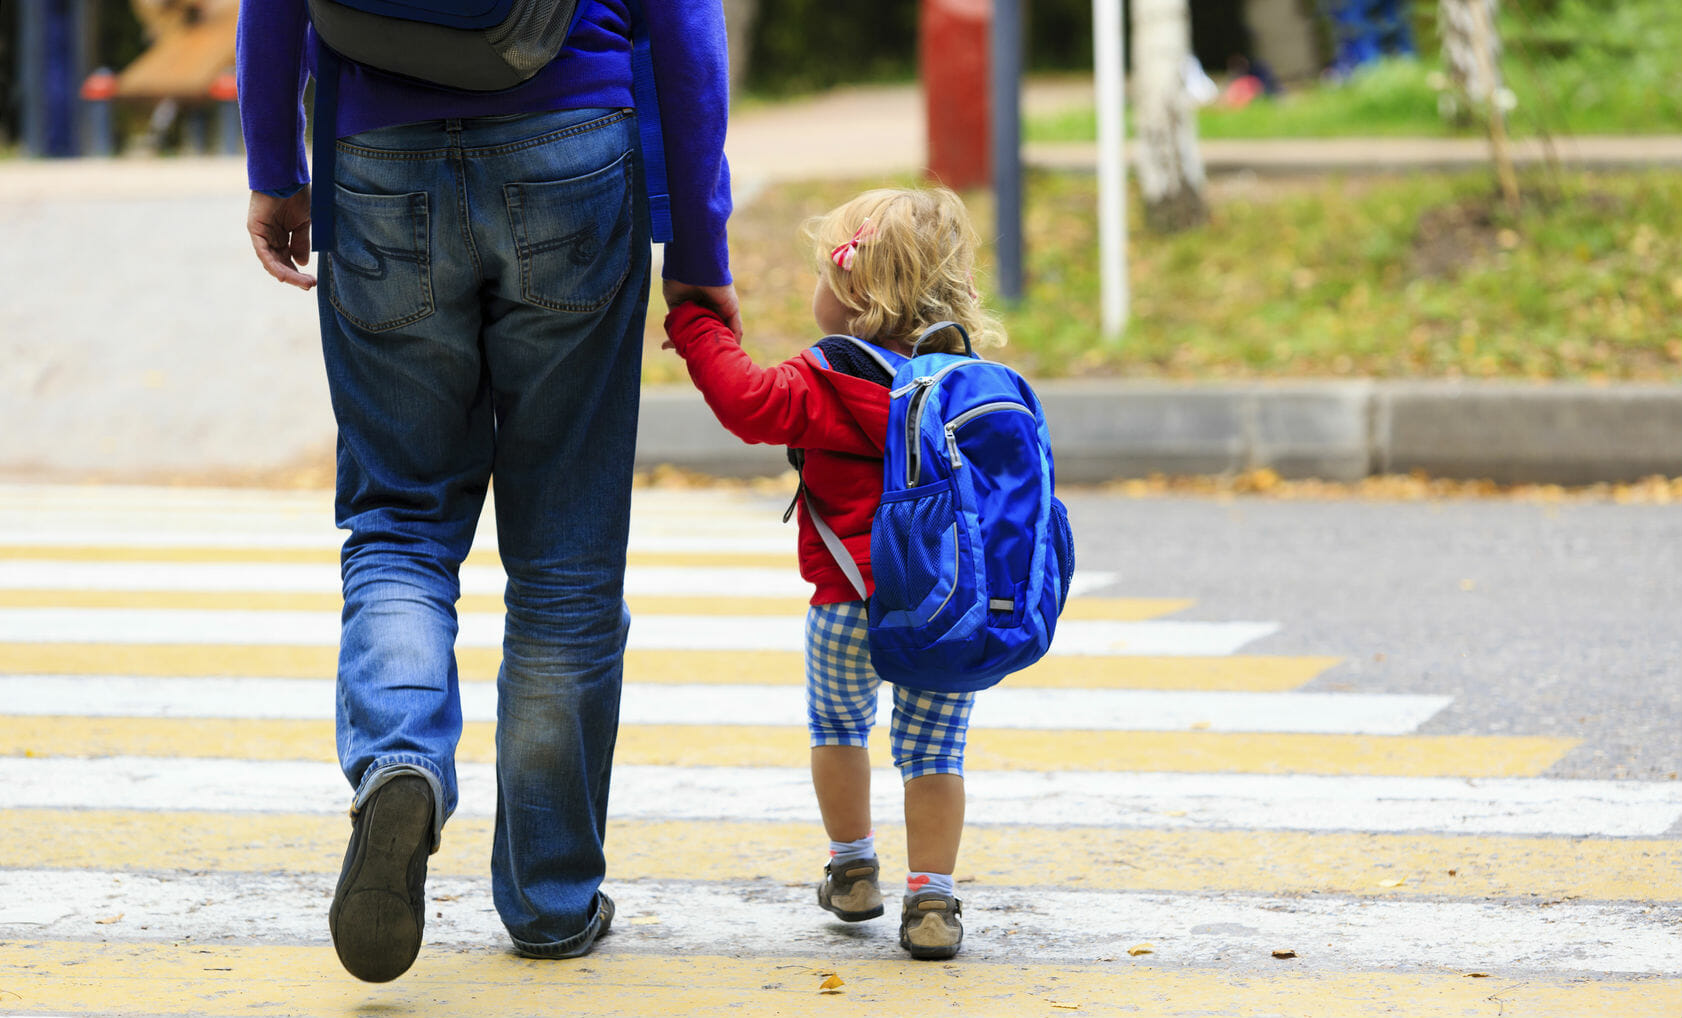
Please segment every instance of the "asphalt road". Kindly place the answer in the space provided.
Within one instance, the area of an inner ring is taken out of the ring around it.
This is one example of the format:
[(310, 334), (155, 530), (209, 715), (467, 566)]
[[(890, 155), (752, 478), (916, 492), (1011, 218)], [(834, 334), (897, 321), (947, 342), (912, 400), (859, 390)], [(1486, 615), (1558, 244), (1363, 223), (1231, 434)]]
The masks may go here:
[(1682, 760), (1682, 507), (1580, 502), (1546, 504), (1498, 499), (1411, 503), (1281, 501), (1264, 499), (1122, 498), (1072, 492), (1066, 499), (1079, 537), (1083, 567), (1115, 571), (1129, 593), (1195, 597), (1197, 603), (1177, 618), (1278, 620), (1281, 630), (1249, 648), (1260, 654), (1331, 654), (1345, 659), (1304, 689), (1452, 695), (1454, 703), (1421, 728), (1421, 733), (1567, 736), (1584, 740), (1548, 773), (1555, 777), (1675, 780)]

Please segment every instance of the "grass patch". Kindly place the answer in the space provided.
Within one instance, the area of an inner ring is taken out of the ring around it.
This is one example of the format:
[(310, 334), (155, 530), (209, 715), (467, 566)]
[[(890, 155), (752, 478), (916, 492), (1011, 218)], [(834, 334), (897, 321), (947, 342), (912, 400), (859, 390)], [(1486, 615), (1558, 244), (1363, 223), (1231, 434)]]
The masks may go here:
[[(1428, 70), (1417, 61), (1387, 60), (1363, 70), (1342, 86), (1317, 85), (1294, 89), (1274, 98), (1260, 99), (1238, 110), (1216, 104), (1199, 110), (1199, 137), (1215, 139), (1236, 138), (1388, 136), (1393, 137), (1442, 136), (1453, 133), (1454, 127), (1437, 114), (1437, 94), (1428, 81)], [(1091, 141), (1096, 138), (1096, 114), (1090, 106), (1024, 119), (1024, 138), (1031, 142)], [(1128, 126), (1130, 135), (1134, 125), (1130, 115)]]
[[(1035, 173), (1028, 178), (1025, 222), (1028, 292), (1020, 307), (1005, 312), (1011, 340), (1001, 358), (1038, 377), (1109, 376), (1186, 378), (1401, 377), (1682, 381), (1682, 175), (1654, 173), (1568, 175), (1553, 201), (1534, 197), (1517, 217), (1504, 213), (1488, 175), (1361, 177), (1221, 184), (1211, 191), (1212, 221), (1203, 229), (1171, 237), (1132, 234), (1129, 255), (1132, 316), (1125, 339), (1112, 347), (1099, 341), (1095, 181), (1090, 175)], [(814, 276), (798, 237), (798, 225), (878, 180), (774, 186), (732, 220), (732, 248), (748, 332), (745, 345), (761, 364), (789, 357), (818, 338), (808, 310)], [(683, 381), (681, 362), (660, 349), (658, 317), (651, 313), (646, 376), (651, 381)], [(979, 193), (967, 197), (984, 236), (992, 235), (990, 201)], [(1142, 222), (1135, 197), (1130, 223)]]
[[(1675, 133), (1682, 130), (1682, 24), (1682, 7), (1673, 0), (1560, 0), (1548, 10), (1524, 14), (1525, 5), (1502, 4), (1503, 78), (1517, 100), (1509, 125), (1514, 136)], [(1433, 137), (1482, 134), (1479, 122), (1446, 118), (1439, 113), (1441, 63), (1432, 50), (1421, 60), (1388, 59), (1367, 67), (1343, 83), (1310, 83), (1235, 110), (1217, 104), (1199, 110), (1199, 133), (1204, 138)], [(1025, 119), (1024, 134), (1029, 141), (1090, 141), (1097, 135), (1094, 110), (1087, 108)]]

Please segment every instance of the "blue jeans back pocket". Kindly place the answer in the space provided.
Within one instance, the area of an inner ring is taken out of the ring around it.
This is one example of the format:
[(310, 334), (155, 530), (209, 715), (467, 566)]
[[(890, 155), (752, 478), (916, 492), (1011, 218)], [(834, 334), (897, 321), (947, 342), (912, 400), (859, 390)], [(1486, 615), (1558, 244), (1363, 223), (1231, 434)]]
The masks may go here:
[(335, 185), (336, 216), (335, 245), (331, 260), (330, 297), (333, 307), (350, 322), (368, 332), (382, 332), (416, 322), (434, 313), (429, 253), (429, 206), (425, 192), (396, 195), (367, 195)]
[(505, 184), (503, 190), (520, 262), (522, 298), (530, 304), (556, 311), (593, 312), (609, 305), (628, 275), (631, 260), (629, 246), (632, 228), (632, 162), (628, 152), (609, 166), (585, 175), (560, 181)]

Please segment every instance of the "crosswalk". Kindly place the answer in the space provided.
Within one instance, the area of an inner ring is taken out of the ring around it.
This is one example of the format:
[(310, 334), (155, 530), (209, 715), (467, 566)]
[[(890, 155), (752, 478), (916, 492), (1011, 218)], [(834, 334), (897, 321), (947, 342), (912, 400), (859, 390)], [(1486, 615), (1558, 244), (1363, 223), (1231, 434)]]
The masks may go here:
[[(734, 491), (637, 491), (627, 595), (634, 617), (608, 835), (609, 887), (620, 907), (614, 931), (581, 963), (533, 963), (511, 955), (489, 896), (494, 701), (502, 580), (488, 529), (463, 570), (461, 804), (431, 865), (427, 945), (413, 971), (392, 985), (362, 985), (341, 971), (327, 942), (325, 912), (347, 836), (348, 790), (333, 761), (332, 714), (339, 597), (329, 498), (319, 493), (0, 486), (0, 1015), (330, 1015), (387, 1011), (424, 1015), (902, 1015), (1682, 1015), (1682, 843), (1668, 834), (1682, 817), (1682, 784), (1546, 778), (1576, 741), (1554, 736), (1420, 734), (1450, 697), (1305, 690), (1339, 659), (1249, 653), (1279, 621), (1185, 619), (1192, 602), (1139, 577), (1083, 571), (1051, 657), (978, 698), (968, 758), (970, 805), (958, 876), (967, 930), (965, 953), (949, 964), (906, 961), (890, 919), (844, 927), (812, 903), (824, 843), (806, 769), (799, 644), (805, 596), (776, 500)], [(877, 738), (873, 805), (887, 873), (905, 860), (899, 784)]]

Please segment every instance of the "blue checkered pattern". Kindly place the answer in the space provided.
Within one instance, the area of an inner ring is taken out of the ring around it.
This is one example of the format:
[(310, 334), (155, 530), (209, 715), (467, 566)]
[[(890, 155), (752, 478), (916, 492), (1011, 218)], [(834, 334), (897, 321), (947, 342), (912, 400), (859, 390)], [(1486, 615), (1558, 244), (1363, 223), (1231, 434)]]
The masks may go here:
[[(867, 610), (863, 601), (811, 606), (806, 621), (806, 658), (808, 721), (813, 746), (866, 746), (875, 718), (881, 681), (870, 662), (867, 632)], [(894, 708), (890, 724), (891, 752), (904, 781), (931, 774), (963, 774), (963, 756), (974, 693), (937, 693), (894, 687)]]

